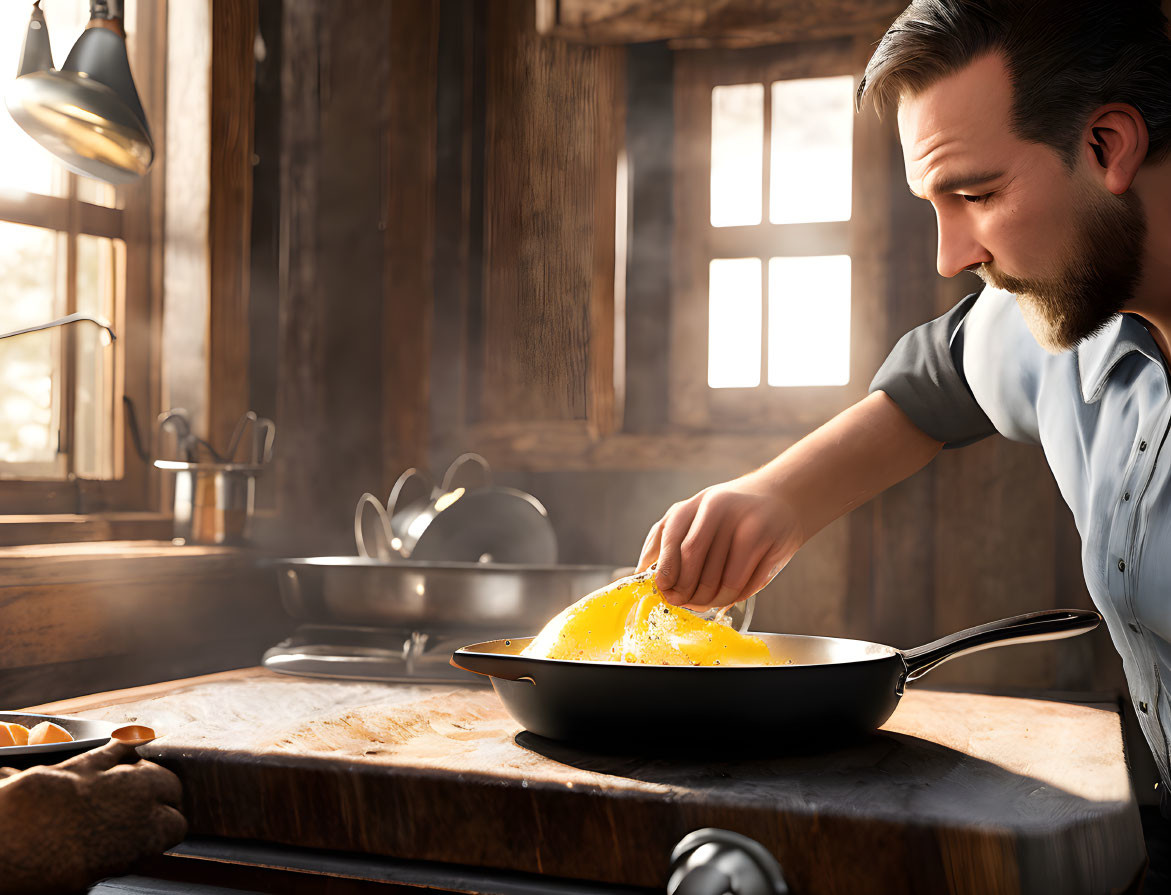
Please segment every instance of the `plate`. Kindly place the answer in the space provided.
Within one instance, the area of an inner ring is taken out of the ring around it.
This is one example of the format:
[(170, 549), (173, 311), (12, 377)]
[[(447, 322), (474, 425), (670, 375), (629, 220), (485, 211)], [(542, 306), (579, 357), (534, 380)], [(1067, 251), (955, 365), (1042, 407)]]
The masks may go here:
[(0, 722), (18, 723), (30, 728), (43, 721), (49, 721), (60, 726), (74, 737), (74, 741), (66, 743), (53, 743), (23, 746), (0, 747), (0, 767), (13, 767), (24, 768), (39, 764), (52, 764), (102, 745), (109, 741), (111, 733), (121, 725), (110, 722), (79, 718), (16, 712), (0, 712)]

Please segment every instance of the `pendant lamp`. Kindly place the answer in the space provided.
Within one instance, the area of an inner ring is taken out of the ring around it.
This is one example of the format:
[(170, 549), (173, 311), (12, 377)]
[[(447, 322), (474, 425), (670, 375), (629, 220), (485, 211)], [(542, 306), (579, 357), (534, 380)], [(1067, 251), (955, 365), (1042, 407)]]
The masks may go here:
[(129, 183), (144, 175), (154, 160), (154, 147), (148, 123), (131, 74), (122, 22), (123, 0), (90, 0), (90, 20), (60, 70), (54, 68), (46, 23), (40, 0), (35, 0), (24, 42), (17, 76), (5, 92), (6, 107), (20, 127), (73, 171), (114, 185)]

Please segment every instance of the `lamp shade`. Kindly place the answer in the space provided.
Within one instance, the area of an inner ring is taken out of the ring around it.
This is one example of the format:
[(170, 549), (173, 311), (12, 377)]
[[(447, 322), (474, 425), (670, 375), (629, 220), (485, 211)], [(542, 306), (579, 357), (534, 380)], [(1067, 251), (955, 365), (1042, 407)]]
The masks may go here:
[(125, 41), (119, 26), (116, 30), (103, 24), (95, 7), (105, 8), (105, 4), (91, 4), (91, 23), (78, 39), (60, 71), (53, 68), (43, 13), (34, 5), (17, 78), (9, 85), (4, 98), (11, 116), (31, 137), (56, 156), (69, 170), (113, 184), (128, 183), (144, 175), (154, 161), (154, 148), (150, 130), (130, 70)]

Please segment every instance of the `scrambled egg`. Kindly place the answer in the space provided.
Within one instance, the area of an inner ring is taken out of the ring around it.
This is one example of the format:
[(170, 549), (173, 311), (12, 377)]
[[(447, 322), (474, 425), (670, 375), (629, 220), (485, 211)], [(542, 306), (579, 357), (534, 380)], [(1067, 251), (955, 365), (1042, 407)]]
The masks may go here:
[(520, 654), (527, 657), (666, 665), (768, 665), (783, 664), (771, 655), (767, 645), (761, 638), (739, 633), (727, 624), (706, 620), (688, 610), (668, 604), (661, 597), (653, 579), (632, 582), (624, 579), (592, 593), (568, 607), (552, 619)]

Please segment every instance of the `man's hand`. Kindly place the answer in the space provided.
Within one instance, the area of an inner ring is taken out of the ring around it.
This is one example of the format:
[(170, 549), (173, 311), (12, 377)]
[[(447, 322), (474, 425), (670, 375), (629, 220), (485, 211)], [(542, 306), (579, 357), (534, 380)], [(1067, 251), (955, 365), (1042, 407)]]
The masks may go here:
[(784, 567), (800, 546), (829, 523), (925, 466), (943, 445), (918, 429), (888, 396), (878, 390), (804, 438), (761, 469), (724, 484), (713, 486), (670, 508), (648, 534), (639, 562), (640, 571), (657, 561), (656, 584), (668, 602), (699, 608), (728, 605), (758, 592)]
[(730, 605), (759, 591), (782, 569), (803, 542), (795, 514), (770, 481), (766, 468), (725, 483), (709, 487), (687, 500), (673, 505), (649, 532), (639, 560), (639, 572), (657, 562), (656, 583), (666, 601), (699, 609)]
[(187, 824), (178, 810), (181, 796), (180, 782), (172, 772), (139, 758), (132, 747), (113, 740), (108, 744), (52, 766), (35, 767), (21, 772), (0, 768), (0, 891), (15, 893), (71, 892), (81, 890), (103, 877), (125, 872), (139, 859), (160, 853), (184, 839)]

